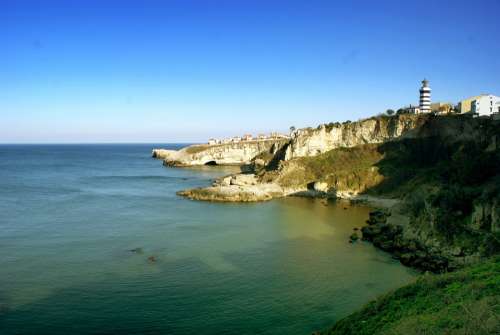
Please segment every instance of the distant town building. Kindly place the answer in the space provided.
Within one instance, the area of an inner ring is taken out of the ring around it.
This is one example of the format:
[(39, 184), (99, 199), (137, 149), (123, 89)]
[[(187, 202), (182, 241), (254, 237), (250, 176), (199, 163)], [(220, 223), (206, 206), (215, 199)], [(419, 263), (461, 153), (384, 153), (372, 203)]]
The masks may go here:
[(468, 113), (472, 112), (472, 102), (478, 99), (484, 95), (480, 95), (478, 96), (474, 96), (463, 100), (458, 103), (458, 110), (460, 114)]
[(481, 95), (476, 99), (472, 101), (471, 107), (471, 111), (481, 116), (487, 116), (491, 115), (495, 113), (500, 113), (500, 97), (492, 95)]
[(208, 145), (215, 145), (233, 143), (238, 143), (244, 141), (244, 142), (249, 141), (263, 141), (272, 139), (291, 138), (287, 135), (281, 134), (277, 132), (271, 132), (270, 136), (264, 135), (265, 134), (260, 134), (256, 137), (254, 137), (250, 134), (246, 134), (241, 137), (239, 136), (235, 136), (231, 138), (217, 139), (212, 138), (207, 141)]
[(288, 138), (291, 136), (283, 134), (282, 134), (278, 132), (271, 132), (270, 134), (270, 138), (275, 139), (284, 138)]
[(431, 87), (430, 89), (428, 80), (424, 79), (422, 82), (422, 86), (419, 92), (420, 92), (419, 107), (419, 113), (426, 113), (431, 112)]
[(403, 109), (406, 113), (413, 114), (419, 114), (420, 112), (420, 108), (417, 106), (413, 106), (411, 105), (408, 107), (403, 108)]

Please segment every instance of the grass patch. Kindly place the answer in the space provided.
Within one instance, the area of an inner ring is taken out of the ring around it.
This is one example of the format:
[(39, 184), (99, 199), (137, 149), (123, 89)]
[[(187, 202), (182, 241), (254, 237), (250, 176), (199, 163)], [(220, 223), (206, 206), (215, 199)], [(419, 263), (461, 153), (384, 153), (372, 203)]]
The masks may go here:
[(205, 145), (192, 145), (184, 149), (185, 152), (189, 154), (193, 154), (201, 152), (206, 150), (211, 146)]
[(318, 180), (327, 182), (330, 187), (334, 187), (338, 189), (360, 189), (364, 190), (381, 182), (382, 175), (378, 172), (376, 165), (385, 156), (378, 151), (378, 145), (374, 144), (365, 145), (349, 148), (341, 148), (332, 150), (314, 157), (306, 157), (298, 158), (283, 164), (283, 169), (278, 181), (281, 185), (290, 187), (307, 185), (307, 184)]

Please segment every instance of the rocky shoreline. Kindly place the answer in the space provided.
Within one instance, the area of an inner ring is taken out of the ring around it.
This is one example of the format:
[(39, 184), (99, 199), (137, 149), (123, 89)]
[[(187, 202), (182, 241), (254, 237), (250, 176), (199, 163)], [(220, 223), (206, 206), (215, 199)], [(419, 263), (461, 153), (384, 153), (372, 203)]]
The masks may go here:
[[(404, 264), (425, 271), (440, 272), (449, 271), (480, 260), (482, 256), (497, 253), (499, 225), (498, 178), (485, 181), (478, 188), (476, 174), (464, 174), (472, 163), (462, 160), (464, 147), (478, 158), (478, 171), (495, 176), (498, 124), (494, 121), (457, 116), (443, 117), (408, 115), (404, 116), (373, 118), (352, 123), (322, 125), (315, 129), (307, 128), (294, 132), (292, 138), (286, 141), (252, 148), (225, 146), (190, 146), (177, 151), (153, 150), (153, 156), (164, 160), (164, 164), (170, 166), (187, 166), (211, 163), (220, 164), (240, 163), (244, 172), (219, 178), (210, 186), (178, 191), (178, 195), (194, 200), (225, 202), (255, 202), (290, 196), (336, 199), (345, 199), (355, 202), (362, 202), (384, 209), (373, 212), (362, 231), (362, 238), (373, 243), (377, 247), (392, 254)], [(464, 177), (469, 183), (465, 189), (460, 182)], [(449, 182), (450, 173), (460, 177)]]
[(433, 245), (429, 245), (423, 242), (409, 227), (407, 218), (402, 218), (401, 212), (396, 220), (390, 220), (391, 216), (391, 210), (387, 209), (380, 209), (370, 213), (370, 217), (367, 221), (367, 226), (362, 227), (362, 239), (368, 241), (372, 242), (374, 246), (390, 253), (403, 264), (424, 271), (429, 271), (438, 273), (456, 269), (459, 264), (464, 264), (473, 260), (469, 257), (461, 257), (460, 250), (449, 250), (443, 246)]
[(480, 259), (479, 255), (466, 255), (462, 249), (445, 245), (425, 232), (415, 229), (409, 222), (409, 217), (400, 206), (401, 200), (347, 192), (330, 193), (324, 184), (318, 183), (310, 189), (305, 188), (297, 189), (285, 188), (275, 183), (261, 183), (254, 174), (238, 174), (228, 176), (215, 180), (212, 186), (181, 191), (176, 194), (194, 200), (224, 202), (248, 202), (267, 201), (277, 198), (292, 196), (346, 200), (356, 203), (363, 203), (380, 208), (371, 212), (366, 226), (361, 228), (362, 239), (373, 243), (375, 247), (390, 253), (403, 264), (424, 271), (439, 273), (454, 270), (468, 264), (476, 262)]

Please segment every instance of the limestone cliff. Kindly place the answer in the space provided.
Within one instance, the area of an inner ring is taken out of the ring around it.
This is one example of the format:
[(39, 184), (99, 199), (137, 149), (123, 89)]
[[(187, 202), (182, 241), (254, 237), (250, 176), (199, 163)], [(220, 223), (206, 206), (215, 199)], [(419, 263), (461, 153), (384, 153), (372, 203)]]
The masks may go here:
[(287, 139), (269, 139), (271, 140), (244, 141), (237, 143), (233, 143), (214, 145), (192, 145), (179, 150), (154, 149), (152, 155), (156, 158), (163, 159), (165, 165), (182, 167), (183, 166), (210, 165), (239, 165), (250, 164), (253, 158), (260, 154), (265, 153), (273, 155), (284, 145), (290, 140)]
[(411, 137), (416, 135), (411, 131), (419, 127), (427, 121), (429, 115), (413, 115), (408, 114), (391, 117), (376, 117), (356, 122), (351, 122), (324, 124), (315, 129), (310, 128), (300, 129), (294, 132), (292, 139), (286, 149), (285, 160), (290, 160), (294, 158), (315, 156), (322, 153), (341, 147), (352, 147), (364, 144), (380, 143), (403, 137)]

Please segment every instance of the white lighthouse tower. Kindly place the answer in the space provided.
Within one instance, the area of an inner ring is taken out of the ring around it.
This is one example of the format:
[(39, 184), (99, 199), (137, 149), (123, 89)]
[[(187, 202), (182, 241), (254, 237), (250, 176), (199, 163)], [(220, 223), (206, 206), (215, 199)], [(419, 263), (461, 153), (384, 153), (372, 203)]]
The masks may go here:
[(424, 79), (422, 82), (422, 86), (420, 89), (420, 96), (419, 105), (420, 113), (426, 113), (431, 112), (431, 87), (430, 89), (428, 80)]

